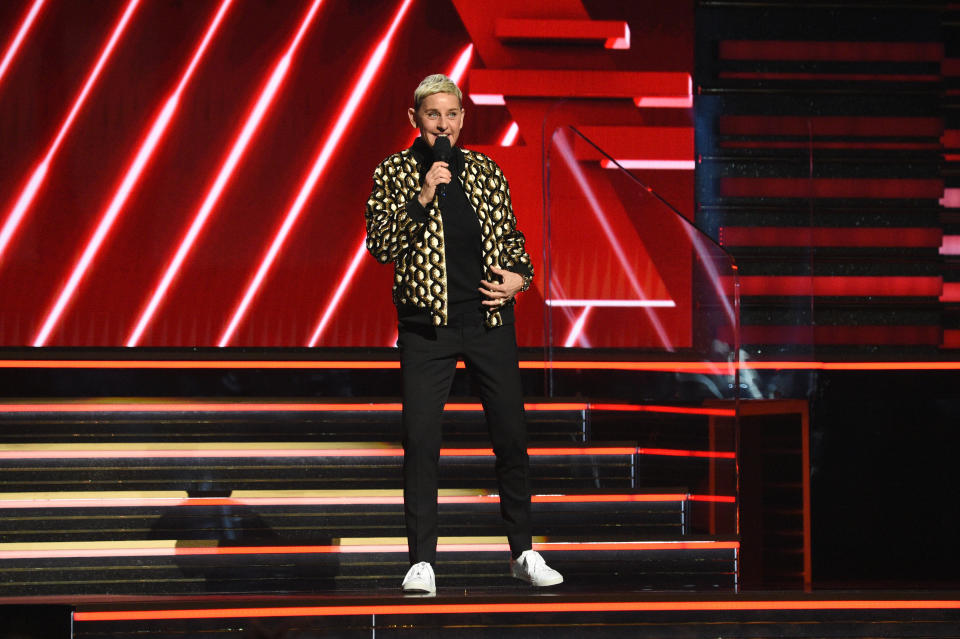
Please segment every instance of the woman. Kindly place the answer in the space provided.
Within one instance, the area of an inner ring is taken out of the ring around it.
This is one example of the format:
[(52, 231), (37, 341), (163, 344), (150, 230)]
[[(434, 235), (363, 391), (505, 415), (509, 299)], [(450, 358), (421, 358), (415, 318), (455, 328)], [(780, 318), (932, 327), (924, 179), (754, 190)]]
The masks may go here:
[(512, 555), (511, 574), (538, 587), (562, 583), (562, 576), (547, 565), (531, 544), (529, 464), (513, 312), (515, 296), (529, 287), (534, 273), (513, 213), (507, 183), (500, 168), (488, 156), (455, 147), (464, 119), (461, 91), (450, 78), (439, 74), (426, 77), (414, 92), (414, 106), (408, 110), (409, 121), (421, 133), (411, 148), (389, 156), (374, 171), (374, 186), (366, 207), (367, 248), (380, 263), (394, 262), (393, 297), (399, 316), (399, 345), (403, 385), (404, 507), (411, 566), (402, 583), (404, 592), (435, 593), (438, 475), (442, 415), (459, 357), (477, 384), (494, 448), (501, 510)]

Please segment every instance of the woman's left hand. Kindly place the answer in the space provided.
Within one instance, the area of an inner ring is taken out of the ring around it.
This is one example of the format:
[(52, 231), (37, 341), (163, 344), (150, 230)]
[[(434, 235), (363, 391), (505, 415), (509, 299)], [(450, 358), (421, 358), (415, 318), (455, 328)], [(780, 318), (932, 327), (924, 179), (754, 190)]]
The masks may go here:
[(479, 290), (487, 299), (483, 300), (483, 305), (493, 307), (502, 306), (511, 300), (523, 288), (523, 276), (508, 270), (501, 269), (495, 266), (491, 266), (490, 270), (502, 279), (502, 283), (496, 283), (485, 280), (481, 280), (481, 286)]

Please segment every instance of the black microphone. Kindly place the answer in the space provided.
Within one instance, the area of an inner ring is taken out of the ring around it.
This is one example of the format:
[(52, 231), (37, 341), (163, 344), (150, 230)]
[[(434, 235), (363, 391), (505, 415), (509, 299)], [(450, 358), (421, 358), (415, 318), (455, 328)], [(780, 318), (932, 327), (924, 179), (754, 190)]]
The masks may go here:
[[(435, 160), (445, 162), (449, 165), (452, 154), (452, 149), (449, 141), (447, 137), (436, 137), (433, 147), (433, 153)], [(445, 197), (446, 183), (442, 183), (437, 186), (439, 195), (441, 198)]]

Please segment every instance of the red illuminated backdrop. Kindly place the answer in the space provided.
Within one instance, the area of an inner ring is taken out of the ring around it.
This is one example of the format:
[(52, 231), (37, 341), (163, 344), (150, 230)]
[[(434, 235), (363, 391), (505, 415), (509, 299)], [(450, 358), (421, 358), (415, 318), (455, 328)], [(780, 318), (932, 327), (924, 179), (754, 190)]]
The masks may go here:
[[(387, 346), (396, 334), (390, 294), (391, 271), (362, 252), (362, 213), (375, 163), (413, 140), (405, 114), (413, 88), (423, 76), (439, 70), (458, 77), (468, 96), (464, 145), (493, 155), (509, 177), (517, 214), (539, 273), (543, 273), (543, 132), (565, 124), (577, 125), (690, 216), (693, 208), (693, 159), (690, 84), (693, 42), (692, 3), (559, 1), (522, 3), (455, 0), (395, 0), (363, 4), (345, 0), (211, 0), (200, 2), (117, 0), (92, 3), (24, 0), (0, 5), (0, 346)], [(616, 260), (604, 233), (576, 233), (574, 216), (554, 239), (564, 243), (565, 266), (585, 273), (569, 298), (605, 290), (608, 297), (623, 297), (592, 263)], [(682, 326), (689, 326), (689, 283), (676, 268), (647, 257), (665, 252), (626, 232), (635, 272), (616, 281), (638, 276), (679, 301)], [(540, 280), (518, 303), (520, 343), (528, 347), (544, 344), (544, 295)], [(617, 328), (630, 322), (611, 313), (612, 326), (583, 322), (583, 346), (644, 346), (647, 339)], [(630, 227), (614, 185), (601, 193), (600, 202), (614, 229)], [(576, 147), (573, 156), (595, 176), (605, 171), (595, 155)], [(551, 338), (561, 346), (585, 311), (579, 308)], [(671, 337), (683, 344), (688, 328)]]

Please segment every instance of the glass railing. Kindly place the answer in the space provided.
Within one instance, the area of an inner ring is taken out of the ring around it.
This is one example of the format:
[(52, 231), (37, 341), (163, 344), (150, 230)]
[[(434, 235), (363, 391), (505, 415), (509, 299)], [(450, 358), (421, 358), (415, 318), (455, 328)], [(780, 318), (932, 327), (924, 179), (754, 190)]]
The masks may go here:
[[(549, 362), (597, 357), (627, 360), (643, 381), (630, 388), (628, 400), (696, 405), (711, 400), (736, 400), (740, 395), (740, 304), (738, 268), (733, 258), (712, 238), (693, 225), (693, 211), (679, 208), (642, 176), (657, 170), (632, 172), (574, 127), (555, 128), (545, 140), (544, 272), (542, 282), (545, 299), (545, 359)], [(564, 394), (557, 366), (549, 385), (553, 395)], [(688, 190), (692, 190), (692, 170)]]

